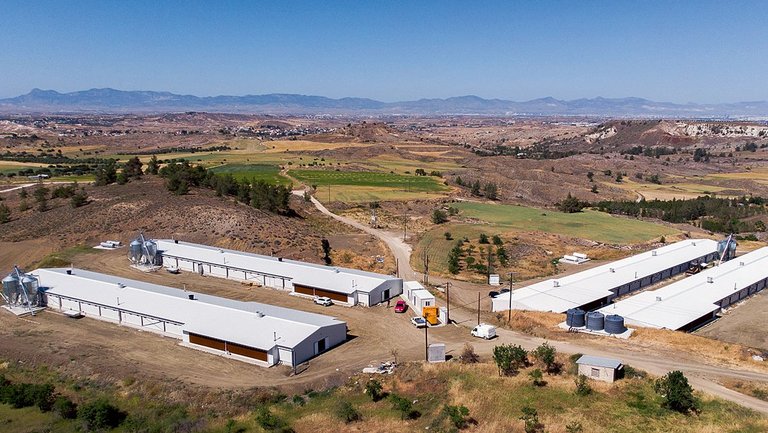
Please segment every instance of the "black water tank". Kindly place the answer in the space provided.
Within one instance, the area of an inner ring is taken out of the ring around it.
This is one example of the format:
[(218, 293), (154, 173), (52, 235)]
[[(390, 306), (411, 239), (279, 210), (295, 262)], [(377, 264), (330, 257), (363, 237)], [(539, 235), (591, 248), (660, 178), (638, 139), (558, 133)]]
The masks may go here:
[(586, 315), (586, 325), (587, 329), (592, 330), (598, 331), (604, 329), (604, 314), (596, 311), (592, 311)]
[(610, 334), (620, 334), (626, 331), (627, 329), (625, 326), (623, 317), (619, 315), (609, 315), (605, 317), (604, 326), (605, 331)]
[(567, 310), (566, 324), (570, 327), (585, 327), (585, 316), (586, 314), (584, 310), (577, 308)]

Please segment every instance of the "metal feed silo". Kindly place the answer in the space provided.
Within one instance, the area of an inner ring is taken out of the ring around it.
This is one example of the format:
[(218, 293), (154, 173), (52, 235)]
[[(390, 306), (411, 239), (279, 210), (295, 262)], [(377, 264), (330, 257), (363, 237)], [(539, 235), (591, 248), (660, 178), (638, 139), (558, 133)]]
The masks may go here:
[(623, 333), (628, 329), (625, 327), (624, 318), (619, 315), (609, 315), (605, 317), (604, 324), (604, 329), (607, 333), (612, 334), (619, 334)]
[(146, 257), (145, 259), (147, 264), (154, 264), (155, 259), (157, 252), (157, 246), (155, 242), (150, 240), (144, 242), (145, 253)]
[(142, 246), (142, 242), (137, 239), (130, 243), (129, 248), (129, 254), (131, 261), (135, 263), (139, 263), (141, 259), (143, 247)]
[(577, 308), (567, 310), (566, 315), (567, 315), (566, 320), (566, 324), (571, 327), (585, 327), (585, 316), (586, 314), (584, 310)]
[(592, 311), (586, 315), (586, 325), (587, 329), (592, 330), (598, 331), (604, 329), (604, 314), (596, 311)]
[(20, 291), (19, 286), (19, 280), (15, 275), (11, 274), (2, 279), (2, 283), (3, 297), (6, 302), (10, 304), (15, 304), (19, 296)]
[(38, 305), (38, 296), (39, 282), (37, 278), (31, 275), (26, 274), (22, 279), (21, 282), (26, 290), (28, 299), (31, 304), (35, 306)]

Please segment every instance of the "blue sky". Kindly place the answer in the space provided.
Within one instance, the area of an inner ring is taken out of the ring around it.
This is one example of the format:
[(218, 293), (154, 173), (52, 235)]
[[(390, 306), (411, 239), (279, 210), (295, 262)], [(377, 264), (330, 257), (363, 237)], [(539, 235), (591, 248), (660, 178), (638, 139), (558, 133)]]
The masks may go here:
[(482, 97), (524, 100), (547, 96), (564, 99), (637, 96), (661, 101), (710, 103), (768, 99), (768, 4), (763, 2), (541, 1), (242, 1), (198, 2), (188, 1), (3, 1), (0, 10), (0, 98), (23, 94), (35, 87), (65, 92), (108, 86), (125, 90), (155, 90), (204, 96), (224, 94), (302, 93), (334, 97), (355, 96), (390, 101), (475, 94)]

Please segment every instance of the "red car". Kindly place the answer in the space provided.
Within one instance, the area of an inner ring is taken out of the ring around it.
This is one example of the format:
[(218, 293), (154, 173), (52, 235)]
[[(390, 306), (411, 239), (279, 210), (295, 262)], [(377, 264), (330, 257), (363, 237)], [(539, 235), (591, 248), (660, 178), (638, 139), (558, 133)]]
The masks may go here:
[(394, 310), (396, 313), (402, 313), (406, 312), (407, 308), (408, 308), (406, 302), (403, 300), (398, 300), (395, 305)]

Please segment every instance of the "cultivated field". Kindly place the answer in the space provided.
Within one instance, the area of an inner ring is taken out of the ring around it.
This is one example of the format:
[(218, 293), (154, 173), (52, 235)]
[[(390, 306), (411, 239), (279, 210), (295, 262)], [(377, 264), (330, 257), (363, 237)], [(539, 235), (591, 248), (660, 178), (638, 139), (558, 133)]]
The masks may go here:
[(419, 198), (432, 198), (439, 197), (450, 189), (431, 176), (418, 176), (376, 172), (329, 171), (323, 170), (289, 170), (289, 175), (308, 185), (317, 185), (317, 197), (321, 200), (329, 199), (328, 193), (331, 201), (357, 202), (383, 200), (403, 200)]
[(272, 184), (288, 185), (291, 181), (280, 174), (280, 168), (274, 165), (254, 164), (247, 165), (245, 164), (227, 164), (211, 168), (211, 171), (218, 174), (231, 174), (236, 180), (246, 180), (261, 181)]

